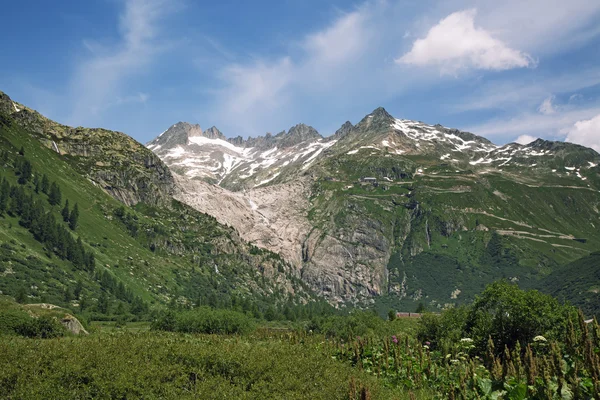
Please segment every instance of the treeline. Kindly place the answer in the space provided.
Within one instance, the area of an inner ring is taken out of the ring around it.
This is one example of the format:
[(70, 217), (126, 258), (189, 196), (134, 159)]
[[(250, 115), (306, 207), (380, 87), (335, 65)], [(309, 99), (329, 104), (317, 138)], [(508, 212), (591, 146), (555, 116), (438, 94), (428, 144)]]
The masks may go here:
[(126, 287), (125, 285), (106, 270), (96, 272), (95, 279), (100, 285), (103, 290), (97, 306), (97, 311), (103, 314), (108, 314), (113, 311), (117, 314), (125, 314), (127, 310), (124, 310), (121, 305), (123, 303), (118, 303), (116, 309), (111, 311), (111, 305), (109, 300), (105, 293), (110, 293), (117, 299), (125, 303), (129, 304), (129, 312), (139, 318), (147, 315), (149, 311), (149, 307), (140, 296), (135, 295), (131, 289)]
[[(61, 222), (57, 222), (52, 210), (47, 210), (42, 200), (38, 199), (32, 194), (28, 194), (23, 185), (11, 185), (6, 178), (3, 178), (0, 187), (0, 215), (8, 214), (19, 217), (19, 224), (30, 231), (36, 240), (45, 245), (49, 250), (60, 258), (72, 262), (75, 267), (93, 271), (95, 267), (95, 260), (94, 253), (86, 250), (80, 238), (75, 239), (66, 226)], [(77, 224), (78, 210), (68, 222), (74, 229)], [(53, 192), (60, 193), (60, 188)], [(54, 184), (49, 187), (59, 187)], [(56, 193), (55, 196), (61, 197)]]

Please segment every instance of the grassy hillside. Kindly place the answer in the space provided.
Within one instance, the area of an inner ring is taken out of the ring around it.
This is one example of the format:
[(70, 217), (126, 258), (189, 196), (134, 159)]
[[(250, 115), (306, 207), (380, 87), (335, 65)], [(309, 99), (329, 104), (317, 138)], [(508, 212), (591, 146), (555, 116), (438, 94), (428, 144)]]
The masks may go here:
[(581, 308), (588, 315), (595, 315), (600, 318), (600, 252), (596, 252), (581, 258), (553, 272), (536, 285), (540, 290), (550, 294), (561, 300), (569, 302)]
[[(530, 287), (556, 269), (600, 249), (600, 191), (600, 170), (596, 167), (582, 168), (582, 179), (566, 170), (561, 175), (551, 169), (570, 164), (581, 146), (567, 146), (569, 151), (565, 159), (557, 158), (542, 169), (507, 167), (503, 170), (478, 170), (453, 167), (431, 157), (373, 153), (373, 149), (363, 149), (352, 155), (343, 154), (324, 160), (316, 168), (310, 219), (321, 234), (344, 238), (352, 237), (357, 228), (367, 232), (363, 241), (349, 244), (358, 248), (364, 245), (388, 251), (387, 292), (375, 299), (382, 313), (390, 307), (412, 311), (422, 302), (430, 309), (468, 302), (488, 283), (503, 278), (518, 282), (524, 287)], [(359, 182), (365, 176), (377, 178), (377, 183)], [(583, 149), (585, 159), (591, 150)]]
[[(160, 207), (141, 202), (130, 208), (110, 196), (104, 188), (85, 173), (89, 161), (85, 155), (60, 154), (46, 146), (38, 133), (32, 132), (11, 116), (4, 114), (0, 123), (0, 149), (3, 165), (0, 180), (5, 179), (11, 190), (7, 211), (0, 214), (0, 289), (3, 294), (20, 297), (24, 302), (49, 302), (77, 310), (86, 309), (95, 316), (120, 314), (130, 318), (137, 318), (156, 305), (171, 303), (184, 305), (205, 304), (228, 307), (239, 303), (263, 313), (270, 305), (292, 304), (311, 299), (312, 295), (278, 255), (254, 248), (241, 241), (233, 229), (218, 224), (215, 219), (174, 201)], [(23, 222), (23, 216), (17, 206), (24, 197), (38, 208), (38, 215), (54, 219), (57, 227), (67, 232), (76, 243), (79, 239), (84, 252), (94, 255), (93, 268), (83, 268), (69, 258), (60, 256), (56, 246), (35, 236), (34, 229)], [(67, 200), (71, 211), (76, 203), (79, 211), (76, 230), (72, 230), (60, 214)], [(49, 192), (40, 189), (44, 180), (60, 189), (60, 204), (51, 204)], [(29, 165), (26, 179), (22, 179), (23, 164)]]

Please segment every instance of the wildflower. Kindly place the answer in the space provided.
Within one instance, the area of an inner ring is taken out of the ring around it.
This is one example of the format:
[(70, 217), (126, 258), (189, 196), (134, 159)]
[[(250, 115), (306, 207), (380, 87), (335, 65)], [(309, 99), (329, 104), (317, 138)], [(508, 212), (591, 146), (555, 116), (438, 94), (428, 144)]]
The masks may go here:
[(547, 339), (544, 337), (540, 335), (539, 335), (535, 337), (534, 337), (533, 341), (537, 343), (543, 343), (547, 342)]
[(472, 343), (473, 341), (473, 339), (469, 338), (463, 338), (459, 341), (462, 343)]
[(428, 345), (424, 345), (423, 348), (427, 350), (430, 348)]
[(398, 340), (396, 336), (394, 334), (392, 337), (392, 340), (394, 344), (398, 344)]
[(454, 364), (459, 363), (459, 360), (457, 359), (452, 359), (451, 358), (450, 363)]
[(426, 340), (425, 345), (430, 346), (431, 344), (428, 340), (427, 342)]

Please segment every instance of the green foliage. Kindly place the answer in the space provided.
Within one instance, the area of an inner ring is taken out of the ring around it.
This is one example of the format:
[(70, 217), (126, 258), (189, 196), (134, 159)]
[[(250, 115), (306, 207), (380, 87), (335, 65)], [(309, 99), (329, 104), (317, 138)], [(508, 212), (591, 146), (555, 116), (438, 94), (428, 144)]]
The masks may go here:
[(574, 309), (569, 306), (560, 305), (556, 299), (534, 290), (526, 291), (519, 289), (517, 285), (503, 281), (499, 281), (488, 286), (472, 305), (447, 310), (438, 315), (426, 315), (421, 321), (420, 339), (430, 341), (437, 348), (447, 348), (448, 344), (456, 341), (462, 337), (467, 337), (472, 339), (479, 354), (483, 355), (488, 345), (488, 340), (491, 336), (497, 354), (503, 352), (505, 347), (513, 348), (518, 342), (522, 347), (531, 342), (533, 338), (540, 335), (553, 340), (558, 340), (565, 336), (568, 318), (574, 315)]
[(152, 332), (136, 334), (119, 332), (111, 335), (44, 341), (36, 341), (14, 338), (0, 341), (0, 391), (2, 397), (30, 399), (105, 398), (236, 399), (349, 399), (351, 394), (363, 392), (372, 399), (398, 399), (403, 393), (386, 388), (374, 378), (341, 363), (320, 351), (318, 341), (310, 340), (299, 343), (287, 339), (244, 337), (237, 340), (216, 336), (196, 336)]
[(69, 216), (68, 220), (70, 229), (74, 231), (77, 227), (78, 226), (79, 214), (78, 204), (76, 202)]
[(152, 329), (159, 330), (187, 333), (222, 334), (245, 334), (251, 332), (255, 327), (253, 319), (241, 313), (227, 310), (217, 310), (206, 307), (201, 307), (191, 311), (180, 312), (175, 314), (171, 311), (168, 311), (159, 316), (152, 324)]
[(376, 314), (372, 312), (359, 311), (355, 311), (346, 316), (341, 315), (317, 318), (311, 320), (307, 328), (313, 332), (323, 334), (329, 338), (335, 337), (350, 340), (358, 336), (362, 337), (371, 336), (384, 330), (385, 321)]
[(536, 288), (557, 298), (563, 301), (567, 301), (583, 310), (588, 315), (595, 315), (600, 319), (600, 295), (597, 294), (600, 290), (600, 252), (594, 252), (552, 272), (551, 274), (535, 285)]
[(62, 217), (64, 222), (68, 222), (69, 220), (70, 212), (69, 205), (69, 201), (68, 198), (65, 202), (65, 205), (61, 212)]
[(60, 205), (62, 200), (62, 196), (60, 188), (55, 182), (51, 183), (48, 195), (48, 200), (49, 204), (53, 206)]
[(66, 331), (62, 325), (53, 316), (44, 315), (34, 318), (25, 311), (16, 309), (8, 309), (4, 310), (0, 310), (0, 334), (14, 334), (31, 338), (43, 338), (41, 339), (53, 338), (66, 335)]

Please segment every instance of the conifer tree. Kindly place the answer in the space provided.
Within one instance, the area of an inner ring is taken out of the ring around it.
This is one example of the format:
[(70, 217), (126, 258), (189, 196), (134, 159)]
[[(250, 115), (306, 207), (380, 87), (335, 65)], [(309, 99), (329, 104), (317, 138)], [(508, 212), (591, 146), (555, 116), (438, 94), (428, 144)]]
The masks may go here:
[(68, 198), (65, 202), (65, 205), (61, 213), (64, 222), (69, 222), (70, 218), (69, 202)]
[(0, 186), (0, 214), (2, 214), (7, 211), (9, 196), (10, 198), (10, 185), (4, 177)]
[(48, 193), (49, 198), (48, 200), (50, 204), (54, 206), (60, 204), (62, 199), (60, 188), (54, 181), (50, 186), (49, 195)]
[(74, 289), (74, 291), (73, 293), (75, 297), (75, 299), (80, 299), (83, 289), (83, 285), (81, 281), (82, 280), (78, 280)]
[(25, 184), (31, 179), (32, 175), (32, 167), (31, 163), (27, 160), (25, 160), (20, 164), (18, 172), (19, 172), (19, 178), (18, 183), (23, 185), (24, 184)]
[(109, 300), (105, 292), (103, 291), (102, 291), (100, 297), (99, 295), (97, 306), (98, 312), (103, 313), (101, 314), (106, 314), (108, 313), (109, 305)]
[(76, 202), (68, 218), (69, 224), (69, 226), (71, 230), (76, 230), (76, 229), (78, 225), (78, 220), (79, 216), (78, 205)]
[(35, 193), (39, 193), (41, 189), (41, 182), (38, 175), (36, 174), (34, 177), (33, 183), (35, 188)]
[(50, 183), (48, 177), (44, 174), (41, 181), (41, 191), (45, 194), (49, 194)]

